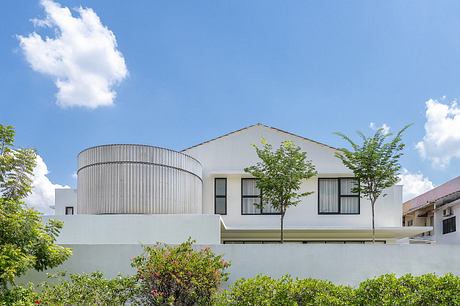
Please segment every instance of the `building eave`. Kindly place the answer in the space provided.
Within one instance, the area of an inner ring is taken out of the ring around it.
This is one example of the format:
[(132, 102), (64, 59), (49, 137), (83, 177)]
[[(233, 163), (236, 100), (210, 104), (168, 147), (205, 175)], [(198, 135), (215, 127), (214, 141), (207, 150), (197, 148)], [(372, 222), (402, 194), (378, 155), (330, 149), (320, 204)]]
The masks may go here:
[[(372, 240), (372, 229), (367, 227), (319, 227), (285, 227), (284, 232), (285, 240), (351, 240)], [(223, 240), (275, 240), (279, 239), (280, 230), (279, 227), (226, 227), (222, 221), (221, 235)], [(379, 227), (375, 229), (375, 235), (377, 240), (393, 240), (416, 236), (422, 233), (430, 231), (434, 228), (430, 227), (422, 227), (415, 226), (411, 227)]]

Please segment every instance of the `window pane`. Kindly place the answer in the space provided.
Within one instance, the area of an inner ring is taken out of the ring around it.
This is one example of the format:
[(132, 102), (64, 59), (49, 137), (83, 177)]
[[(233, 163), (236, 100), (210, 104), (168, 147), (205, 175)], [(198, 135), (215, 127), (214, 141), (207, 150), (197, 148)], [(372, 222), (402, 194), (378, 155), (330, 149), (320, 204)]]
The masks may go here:
[(338, 200), (338, 179), (319, 179), (319, 209), (321, 213), (338, 213), (338, 209), (339, 205)]
[(226, 214), (226, 198), (216, 198), (215, 205), (215, 213), (218, 214)]
[(226, 179), (215, 179), (215, 195), (218, 196), (226, 196)]
[(341, 208), (341, 213), (348, 214), (355, 213), (359, 213), (359, 198), (357, 197), (341, 197), (341, 203), (340, 210)]
[(279, 213), (279, 210), (274, 208), (271, 204), (271, 203), (266, 202), (264, 201), (265, 202), (263, 207), (262, 209), (263, 213)]
[(456, 231), (456, 217), (451, 217), (451, 218), (443, 220), (443, 234), (451, 233)]
[(243, 198), (243, 214), (260, 214), (260, 206), (256, 205), (259, 204), (260, 204), (260, 198)]
[(357, 193), (353, 193), (352, 190), (356, 187), (357, 181), (358, 180), (350, 178), (346, 178), (344, 179), (340, 179), (341, 191), (341, 195), (357, 195)]
[(242, 195), (245, 196), (256, 196), (260, 195), (260, 190), (257, 188), (255, 179), (243, 179), (242, 182)]

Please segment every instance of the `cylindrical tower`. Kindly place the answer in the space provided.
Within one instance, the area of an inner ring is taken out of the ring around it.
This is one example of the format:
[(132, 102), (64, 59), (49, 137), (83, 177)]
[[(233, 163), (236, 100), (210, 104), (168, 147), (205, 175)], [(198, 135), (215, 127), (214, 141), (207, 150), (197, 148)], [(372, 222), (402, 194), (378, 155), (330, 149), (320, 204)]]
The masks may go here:
[(116, 144), (98, 146), (86, 149), (78, 155), (78, 174), (77, 214), (183, 214), (202, 213), (202, 168), (200, 163), (195, 159), (185, 154), (167, 149), (145, 145)]

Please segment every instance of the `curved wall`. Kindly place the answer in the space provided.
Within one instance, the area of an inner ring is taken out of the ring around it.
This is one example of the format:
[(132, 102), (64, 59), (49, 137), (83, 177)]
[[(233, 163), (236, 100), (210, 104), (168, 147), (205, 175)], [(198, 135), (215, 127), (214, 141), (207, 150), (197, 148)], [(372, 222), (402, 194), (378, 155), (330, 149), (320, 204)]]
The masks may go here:
[(82, 151), (78, 157), (78, 175), (77, 214), (177, 214), (202, 213), (202, 168), (200, 163), (195, 159), (185, 154), (167, 149), (143, 145), (116, 144), (93, 147)]

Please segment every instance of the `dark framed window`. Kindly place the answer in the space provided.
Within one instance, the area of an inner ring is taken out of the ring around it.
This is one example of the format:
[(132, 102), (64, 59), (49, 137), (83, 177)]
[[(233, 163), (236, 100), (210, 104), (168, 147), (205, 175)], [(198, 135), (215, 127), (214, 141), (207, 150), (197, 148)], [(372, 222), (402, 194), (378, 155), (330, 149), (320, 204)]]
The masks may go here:
[(457, 231), (456, 230), (456, 218), (455, 216), (444, 220), (443, 221), (443, 234), (446, 234)]
[(73, 215), (74, 213), (74, 207), (72, 206), (66, 206), (65, 209), (65, 215)]
[(214, 182), (215, 206), (215, 214), (226, 215), (227, 213), (227, 179), (225, 178), (215, 178)]
[(353, 189), (357, 183), (357, 180), (353, 178), (318, 178), (318, 214), (360, 214), (360, 194), (353, 192)]
[[(254, 178), (241, 178), (241, 215), (271, 215), (280, 214), (280, 212), (272, 207), (270, 203), (264, 203), (262, 194), (260, 190), (257, 186), (257, 180)], [(263, 206), (260, 204), (263, 203)]]

